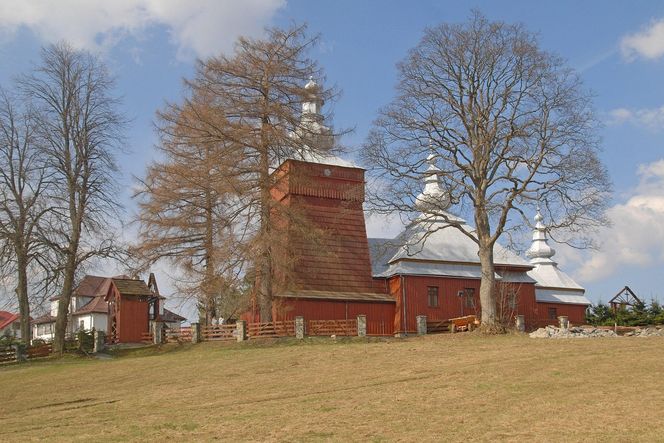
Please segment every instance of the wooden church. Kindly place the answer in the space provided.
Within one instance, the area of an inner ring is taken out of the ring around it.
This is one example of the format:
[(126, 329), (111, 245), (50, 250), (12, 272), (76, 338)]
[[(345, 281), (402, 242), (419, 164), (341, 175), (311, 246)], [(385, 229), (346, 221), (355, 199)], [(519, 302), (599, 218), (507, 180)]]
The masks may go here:
[[(322, 233), (314, 242), (298, 231), (282, 225), (293, 262), (284, 278), (283, 289), (276, 294), (272, 317), (276, 320), (288, 320), (300, 315), (309, 320), (333, 320), (352, 319), (361, 314), (366, 315), (368, 335), (416, 334), (416, 316), (425, 315), (431, 320), (443, 320), (472, 314), (479, 315), (479, 289), (481, 272), (476, 243), (444, 220), (422, 216), (409, 225), (395, 239), (367, 238), (363, 207), (365, 188), (364, 170), (336, 157), (312, 158), (307, 161), (287, 160), (274, 171), (275, 183), (272, 196), (280, 204), (304, 218), (312, 230)], [(584, 289), (560, 269), (553, 259), (555, 252), (548, 244), (542, 216), (538, 210), (532, 245), (528, 251), (529, 262), (499, 245), (494, 250), (499, 311), (511, 318), (523, 314), (528, 329), (557, 323), (558, 316), (567, 315), (572, 324), (584, 323), (586, 308), (590, 303), (584, 294)], [(312, 101), (303, 104), (302, 122), (323, 136), (329, 136), (329, 129), (322, 125), (321, 102), (315, 95), (316, 84), (311, 80), (307, 85)], [(423, 178), (423, 190), (417, 201), (449, 198), (440, 183), (438, 169), (430, 158), (429, 168)], [(471, 227), (451, 213), (446, 213), (446, 219), (461, 223), (471, 232)], [(258, 313), (254, 306), (253, 318), (257, 319)]]

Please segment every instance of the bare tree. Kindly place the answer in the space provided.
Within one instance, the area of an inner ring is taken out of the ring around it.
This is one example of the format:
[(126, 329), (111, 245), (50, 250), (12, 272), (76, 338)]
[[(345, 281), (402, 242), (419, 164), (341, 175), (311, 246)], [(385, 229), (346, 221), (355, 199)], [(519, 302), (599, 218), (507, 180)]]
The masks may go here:
[[(399, 78), (396, 98), (382, 112), (368, 138), (365, 155), (370, 172), (384, 187), (372, 196), (374, 209), (384, 212), (398, 211), (414, 214), (424, 206), (415, 200), (429, 155), (439, 169), (450, 195), (427, 201), (419, 221), (444, 220), (448, 227), (458, 229), (477, 243), (482, 272), (480, 293), (482, 324), (487, 331), (497, 327), (493, 247), (500, 236), (529, 221), (524, 214), (539, 200), (544, 204), (551, 229), (565, 229), (576, 236), (576, 245), (586, 245), (584, 234), (604, 221), (603, 212), (610, 186), (606, 171), (598, 157), (598, 142), (589, 94), (583, 90), (578, 76), (558, 57), (540, 49), (534, 36), (521, 26), (489, 21), (476, 11), (466, 24), (444, 24), (426, 30), (423, 39), (398, 66)], [(468, 213), (474, 221), (474, 230), (467, 229), (446, 211), (451, 201), (458, 213)]]
[(111, 95), (114, 81), (101, 61), (87, 52), (76, 50), (64, 43), (42, 49), (41, 62), (32, 73), (20, 78), (21, 91), (39, 112), (40, 135), (45, 145), (42, 153), (53, 179), (49, 189), (52, 216), (48, 227), (50, 244), (59, 257), (59, 264), (56, 270), (61, 278), (62, 285), (55, 327), (54, 352), (63, 352), (71, 298), (78, 272), (87, 261), (94, 257), (110, 257), (118, 252), (113, 230), (119, 220), (118, 213), (116, 177), (117, 168), (113, 153), (122, 147), (124, 119), (118, 111), (119, 100)]
[[(323, 75), (316, 62), (308, 57), (308, 52), (318, 41), (318, 37), (307, 37), (304, 25), (289, 29), (267, 29), (265, 39), (239, 38), (233, 56), (220, 55), (198, 63), (195, 78), (186, 82), (189, 94), (183, 105), (171, 104), (160, 115), (161, 131), (170, 131), (177, 126), (180, 141), (202, 146), (216, 144), (222, 147), (230, 167), (226, 172), (242, 185), (235, 189), (235, 207), (233, 213), (242, 215), (236, 224), (247, 230), (251, 241), (247, 243), (245, 250), (251, 262), (262, 319), (269, 320), (272, 316), (272, 302), (275, 285), (275, 275), (283, 274), (283, 270), (276, 270), (276, 255), (284, 251), (278, 245), (280, 233), (274, 230), (275, 212), (281, 210), (274, 203), (270, 193), (276, 179), (270, 172), (286, 158), (311, 158), (331, 151), (334, 147), (332, 132), (322, 124), (323, 116), (318, 113), (320, 103), (333, 97), (333, 90), (321, 88), (311, 77), (322, 80)], [(311, 102), (311, 109), (306, 109), (308, 118), (302, 118), (302, 102)]]
[(30, 340), (30, 300), (29, 291), (30, 269), (32, 268), (42, 281), (46, 281), (44, 272), (48, 270), (50, 264), (48, 251), (40, 239), (44, 217), (49, 211), (49, 206), (46, 200), (45, 189), (48, 185), (48, 173), (41, 155), (36, 114), (28, 107), (22, 106), (16, 97), (12, 97), (5, 91), (0, 89), (0, 251), (0, 263), (3, 269), (3, 273), (15, 283), (16, 287), (15, 291), (19, 307), (21, 338), (28, 344)]
[(231, 150), (219, 141), (213, 142), (198, 141), (189, 129), (183, 137), (181, 121), (193, 123), (196, 117), (188, 114), (201, 111), (206, 104), (197, 102), (202, 98), (197, 96), (177, 110), (181, 115), (162, 114), (159, 127), (160, 142), (158, 148), (164, 160), (152, 163), (147, 170), (146, 178), (140, 181), (140, 187), (134, 197), (138, 199), (139, 243), (135, 251), (143, 267), (165, 258), (183, 272), (184, 279), (177, 289), (188, 298), (197, 302), (201, 316), (207, 325), (221, 314), (228, 318), (228, 306), (232, 306), (244, 268), (242, 249), (242, 233), (233, 232), (234, 222), (239, 216), (239, 209), (234, 194), (239, 185), (232, 174), (230, 159), (227, 154)]

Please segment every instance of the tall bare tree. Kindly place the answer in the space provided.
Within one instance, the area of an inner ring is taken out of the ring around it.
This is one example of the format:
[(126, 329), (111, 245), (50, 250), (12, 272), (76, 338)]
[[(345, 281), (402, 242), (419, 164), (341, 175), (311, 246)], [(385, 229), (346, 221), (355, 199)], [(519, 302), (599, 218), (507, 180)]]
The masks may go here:
[(87, 52), (76, 50), (63, 42), (43, 49), (40, 63), (31, 74), (20, 78), (21, 91), (39, 112), (40, 135), (45, 145), (42, 153), (53, 178), (49, 191), (52, 215), (49, 219), (50, 244), (59, 257), (58, 273), (61, 277), (62, 286), (55, 326), (54, 352), (63, 352), (72, 293), (80, 267), (93, 257), (110, 257), (118, 251), (113, 232), (119, 220), (118, 213), (116, 177), (117, 168), (113, 153), (122, 147), (124, 120), (118, 110), (119, 100), (111, 94), (115, 82), (101, 61)]
[(19, 307), (21, 338), (28, 343), (30, 339), (30, 300), (29, 291), (30, 269), (43, 280), (50, 264), (48, 251), (40, 239), (45, 216), (50, 212), (44, 189), (49, 185), (47, 169), (40, 152), (41, 148), (36, 115), (29, 107), (21, 105), (19, 100), (0, 88), (0, 250), (5, 250), (4, 254), (0, 253), (0, 263), (4, 272), (16, 285), (15, 291)]
[(135, 196), (138, 200), (139, 243), (135, 251), (142, 263), (141, 267), (147, 266), (161, 259), (166, 259), (182, 271), (185, 277), (177, 287), (189, 299), (197, 302), (201, 316), (208, 325), (213, 318), (229, 316), (228, 308), (232, 303), (245, 266), (241, 250), (242, 232), (233, 232), (234, 222), (239, 216), (235, 195), (239, 185), (232, 174), (228, 148), (219, 142), (196, 141), (188, 127), (183, 136), (181, 121), (195, 123), (196, 116), (189, 113), (200, 113), (206, 104), (200, 103), (201, 97), (195, 97), (179, 109), (180, 115), (162, 115), (159, 127), (160, 142), (157, 147), (164, 160), (154, 162), (148, 167), (145, 179), (140, 180), (140, 187)]
[[(384, 187), (372, 196), (375, 210), (386, 212), (398, 211), (415, 214), (423, 207), (416, 200), (427, 157), (432, 156), (451, 195), (428, 202), (420, 221), (445, 219), (448, 227), (460, 230), (478, 244), (481, 267), (481, 316), (484, 329), (497, 329), (496, 290), (493, 257), (494, 245), (501, 235), (528, 221), (525, 213), (540, 199), (549, 218), (549, 226), (554, 229), (564, 228), (576, 236), (577, 244), (585, 244), (583, 234), (604, 221), (603, 212), (610, 186), (606, 171), (599, 159), (596, 126), (589, 94), (583, 90), (580, 79), (560, 58), (539, 48), (535, 37), (522, 26), (489, 21), (476, 11), (466, 24), (443, 24), (426, 30), (421, 41), (398, 66), (399, 78), (396, 98), (381, 113), (367, 140), (365, 154), (367, 166)], [(468, 230), (446, 211), (451, 199), (458, 212), (470, 215), (474, 221), (474, 230)]]
[[(308, 113), (310, 120), (302, 119), (302, 103), (307, 100), (319, 104), (335, 95), (332, 90), (322, 88), (310, 78), (323, 79), (321, 69), (307, 54), (320, 38), (306, 36), (306, 26), (297, 26), (289, 29), (268, 29), (264, 39), (239, 38), (233, 56), (220, 55), (198, 63), (195, 77), (187, 82), (188, 97), (183, 104), (170, 104), (160, 115), (161, 127), (177, 127), (182, 141), (197, 145), (217, 144), (222, 146), (231, 166), (227, 171), (241, 186), (236, 189), (236, 213), (242, 214), (244, 227), (249, 229), (252, 240), (246, 250), (256, 277), (255, 287), (260, 305), (261, 317), (266, 320), (271, 319), (276, 270), (277, 241), (273, 220), (275, 209), (270, 192), (275, 179), (271, 174), (274, 167), (287, 158), (310, 158), (333, 150), (333, 137), (328, 128), (322, 125), (322, 117), (315, 112)], [(303, 86), (309, 81), (309, 89)]]

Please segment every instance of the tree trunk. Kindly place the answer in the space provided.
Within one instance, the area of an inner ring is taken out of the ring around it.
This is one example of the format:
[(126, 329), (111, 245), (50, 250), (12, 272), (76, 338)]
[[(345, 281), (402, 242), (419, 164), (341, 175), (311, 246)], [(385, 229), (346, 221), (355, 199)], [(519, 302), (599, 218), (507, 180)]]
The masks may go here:
[[(481, 206), (476, 209), (476, 214), (475, 218), (479, 250), (478, 253), (480, 261), (481, 269), (480, 300), (481, 312), (481, 329), (487, 333), (494, 333), (501, 332), (501, 326), (498, 322), (496, 300), (496, 287), (495, 270), (493, 252), (494, 243), (491, 239), (491, 232), (489, 219), (485, 209)], [(481, 201), (479, 197), (476, 200)]]
[(489, 245), (480, 245), (479, 254), (481, 269), (480, 302), (481, 308), (481, 324), (483, 329), (488, 332), (496, 332), (499, 328), (496, 306), (495, 287), (495, 269), (493, 259), (493, 248)]
[(55, 326), (55, 330), (53, 346), (53, 353), (63, 354), (65, 349), (65, 341), (69, 316), (69, 307), (71, 302), (71, 298), (73, 290), (75, 273), (75, 255), (69, 255), (64, 272), (64, 279), (61, 294), (58, 303), (58, 308)]
[(30, 310), (28, 296), (27, 267), (27, 258), (25, 252), (21, 250), (22, 251), (17, 251), (17, 266), (18, 282), (16, 290), (17, 296), (19, 303), (20, 323), (21, 339), (26, 345), (30, 343), (31, 338), (30, 317)]

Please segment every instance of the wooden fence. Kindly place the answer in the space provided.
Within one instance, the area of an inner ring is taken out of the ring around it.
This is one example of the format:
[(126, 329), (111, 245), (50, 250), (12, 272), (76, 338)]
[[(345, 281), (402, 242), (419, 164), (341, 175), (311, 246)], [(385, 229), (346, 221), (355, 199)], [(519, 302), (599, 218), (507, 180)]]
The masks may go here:
[(286, 337), (295, 336), (295, 321), (279, 321), (260, 323), (247, 323), (247, 334), (248, 338), (267, 338)]
[(16, 360), (16, 351), (12, 348), (2, 348), (4, 349), (0, 349), (0, 364), (17, 361)]
[[(232, 324), (223, 324), (221, 325), (215, 325), (201, 326), (201, 339), (205, 341), (221, 341), (228, 340), (226, 341), (236, 340), (236, 325)], [(191, 341), (191, 329), (189, 332), (189, 341)]]
[(378, 321), (367, 321), (367, 336), (393, 336), (393, 332), (394, 328), (392, 322), (387, 322), (384, 320), (380, 320)]
[(168, 329), (165, 331), (164, 342), (168, 343), (169, 342), (192, 342), (192, 334), (191, 327), (182, 327), (179, 329)]
[(141, 342), (146, 343), (153, 343), (154, 339), (153, 338), (153, 334), (150, 332), (143, 332), (141, 335)]
[(356, 336), (358, 332), (357, 329), (357, 319), (342, 319), (340, 320), (309, 320), (307, 326), (306, 333), (310, 336), (329, 336), (333, 335), (342, 336)]
[[(35, 360), (33, 359), (48, 357), (52, 352), (52, 343), (46, 343), (27, 347), (24, 352), (23, 355), (26, 360)], [(17, 362), (17, 352), (14, 347), (0, 348), (0, 364), (12, 363)]]

